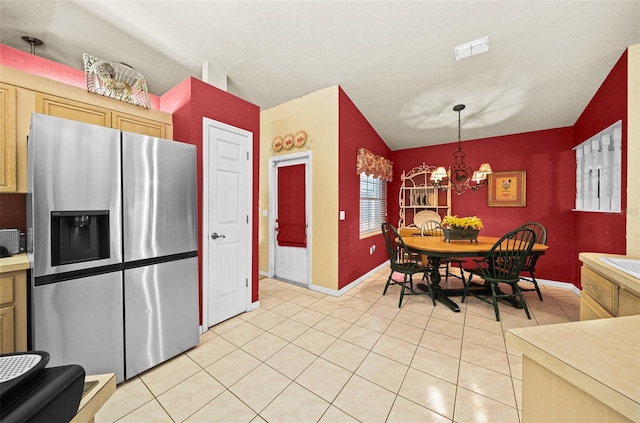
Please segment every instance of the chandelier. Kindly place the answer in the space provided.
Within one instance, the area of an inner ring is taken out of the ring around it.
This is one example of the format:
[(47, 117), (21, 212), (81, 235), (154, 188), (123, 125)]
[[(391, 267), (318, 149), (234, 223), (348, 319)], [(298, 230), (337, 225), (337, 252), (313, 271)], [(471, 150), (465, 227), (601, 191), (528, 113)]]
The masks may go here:
[[(487, 163), (483, 163), (477, 171), (473, 171), (464, 161), (465, 154), (462, 150), (461, 145), (461, 122), (460, 113), (465, 107), (464, 103), (453, 106), (453, 110), (458, 113), (458, 141), (457, 150), (453, 153), (454, 161), (450, 168), (450, 176), (444, 167), (437, 167), (435, 171), (431, 174), (431, 179), (437, 189), (444, 190), (450, 189), (458, 195), (462, 195), (466, 190), (470, 189), (475, 191), (486, 185), (487, 175), (492, 173), (491, 166)], [(442, 182), (449, 177), (449, 183)]]

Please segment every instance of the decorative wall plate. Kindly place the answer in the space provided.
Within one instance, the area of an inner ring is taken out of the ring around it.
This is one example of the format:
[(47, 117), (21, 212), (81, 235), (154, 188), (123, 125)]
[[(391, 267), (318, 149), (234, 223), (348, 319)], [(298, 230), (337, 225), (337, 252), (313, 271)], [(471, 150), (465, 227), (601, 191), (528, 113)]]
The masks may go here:
[(287, 134), (286, 136), (285, 134), (283, 146), (285, 150), (290, 150), (294, 145), (294, 135), (292, 134)]
[(305, 143), (307, 139), (307, 135), (305, 131), (303, 130), (299, 130), (301, 131), (296, 132), (294, 139), (294, 144), (297, 148), (302, 147)]
[(428, 221), (433, 220), (438, 221), (436, 222), (441, 222), (441, 217), (437, 212), (430, 210), (424, 210), (417, 213), (414, 217), (414, 223), (416, 227), (421, 228), (422, 224)]
[(282, 150), (284, 144), (284, 140), (281, 136), (277, 136), (273, 139), (272, 144), (272, 149), (276, 152), (278, 152)]

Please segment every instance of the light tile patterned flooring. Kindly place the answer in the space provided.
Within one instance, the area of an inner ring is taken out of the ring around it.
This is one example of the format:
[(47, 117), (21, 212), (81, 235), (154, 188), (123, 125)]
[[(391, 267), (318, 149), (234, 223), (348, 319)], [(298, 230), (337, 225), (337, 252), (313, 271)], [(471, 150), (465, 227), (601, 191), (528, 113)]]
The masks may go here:
[(198, 346), (118, 386), (116, 392), (96, 416), (96, 422), (297, 422), (521, 422), (522, 361), (521, 354), (505, 345), (504, 332), (510, 328), (579, 321), (579, 298), (570, 290), (543, 286), (543, 303), (533, 291), (525, 294), (532, 313), (532, 320), (526, 319), (525, 313), (506, 304), (500, 304), (502, 322), (497, 322), (491, 305), (474, 298), (461, 305), (461, 313), (455, 313), (439, 303), (434, 307), (427, 296), (406, 296), (402, 308), (398, 308), (399, 287), (393, 286), (382, 296), (389, 270), (382, 270), (339, 298), (271, 279), (260, 280), (260, 308), (233, 318), (213, 327), (202, 336)]

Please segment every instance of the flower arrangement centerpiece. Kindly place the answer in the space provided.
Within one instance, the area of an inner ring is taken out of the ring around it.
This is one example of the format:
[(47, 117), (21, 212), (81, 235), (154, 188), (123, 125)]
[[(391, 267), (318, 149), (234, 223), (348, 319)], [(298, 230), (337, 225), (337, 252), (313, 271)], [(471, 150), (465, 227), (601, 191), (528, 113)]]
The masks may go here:
[(444, 236), (445, 241), (458, 240), (468, 240), (471, 242), (475, 241), (477, 244), (477, 239), (479, 232), (483, 227), (482, 220), (476, 216), (462, 217), (448, 215), (444, 217), (441, 224), (443, 228)]

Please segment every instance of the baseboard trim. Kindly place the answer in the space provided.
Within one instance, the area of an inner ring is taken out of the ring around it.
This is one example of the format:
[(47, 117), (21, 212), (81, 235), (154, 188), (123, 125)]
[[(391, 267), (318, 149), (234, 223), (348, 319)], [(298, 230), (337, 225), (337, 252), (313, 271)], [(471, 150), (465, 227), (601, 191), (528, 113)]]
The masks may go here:
[[(309, 289), (332, 296), (338, 297), (352, 289), (379, 271), (390, 265), (389, 259), (375, 268), (338, 290), (328, 288), (310, 283), (308, 286)], [(576, 296), (580, 297), (582, 291), (576, 286), (569, 282), (562, 282), (538, 278), (537, 281), (540, 286), (547, 286), (565, 289), (572, 291)], [(252, 303), (251, 311), (259, 307), (259, 301)], [(273, 278), (264, 272), (258, 272), (265, 277)], [(305, 287), (305, 285), (299, 284), (297, 285)]]
[(344, 294), (358, 285), (379, 271), (389, 266), (390, 262), (388, 260), (355, 280), (338, 290), (336, 290), (316, 285), (310, 284), (309, 289), (329, 295), (333, 296), (338, 297)]
[(550, 280), (540, 279), (537, 278), (538, 285), (548, 286), (560, 288), (570, 290), (580, 298), (581, 291), (578, 287), (571, 283), (567, 282), (562, 282)]

